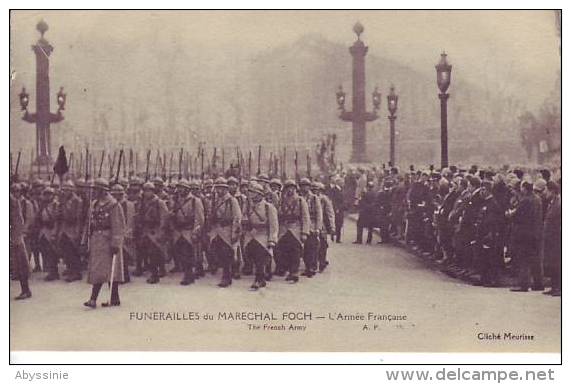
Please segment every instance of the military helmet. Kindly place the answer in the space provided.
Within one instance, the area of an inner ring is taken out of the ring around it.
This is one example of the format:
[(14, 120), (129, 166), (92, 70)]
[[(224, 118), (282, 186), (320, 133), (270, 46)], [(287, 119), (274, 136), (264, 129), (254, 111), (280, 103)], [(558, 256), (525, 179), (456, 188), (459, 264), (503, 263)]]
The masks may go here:
[(533, 189), (539, 192), (541, 192), (545, 190), (547, 183), (543, 178), (538, 178), (533, 185)]
[(55, 194), (55, 190), (51, 187), (50, 186), (46, 187), (43, 191), (43, 194), (51, 194), (51, 195)]
[(131, 178), (129, 183), (131, 187), (132, 186), (142, 186), (143, 182), (144, 181), (140, 178), (136, 176), (132, 178)]
[(152, 179), (152, 183), (156, 186), (164, 186), (164, 180), (160, 177), (157, 176)]
[(257, 177), (257, 181), (261, 183), (269, 183), (269, 178), (267, 174), (261, 174)]
[(263, 186), (256, 182), (252, 182), (249, 186), (249, 191), (255, 193), (263, 195), (265, 194), (265, 190), (264, 190)]
[(93, 185), (95, 186), (93, 187), (100, 189), (109, 190), (109, 183), (105, 178), (101, 177), (95, 180)]
[(218, 177), (214, 182), (214, 187), (219, 187), (228, 188), (228, 184), (226, 179), (223, 177)]
[(284, 188), (293, 187), (297, 187), (296, 182), (292, 179), (287, 179), (284, 183)]
[(71, 180), (67, 180), (60, 186), (61, 190), (66, 191), (72, 191), (75, 189), (75, 185), (74, 184)]
[(199, 190), (201, 187), (200, 181), (196, 179), (193, 179), (189, 181), (189, 186), (191, 190)]
[(282, 185), (282, 182), (277, 178), (273, 178), (272, 180), (271, 178), (270, 185), (276, 185), (280, 187), (281, 189)]
[(111, 188), (111, 194), (121, 194), (125, 192), (125, 191), (124, 187), (121, 184), (117, 183), (119, 184), (114, 184)]
[[(240, 183), (240, 186), (249, 186), (250, 182), (250, 181), (246, 179), (242, 179)], [(254, 181), (256, 180), (251, 180)]]
[(212, 179), (206, 179), (203, 184), (203, 187), (206, 188), (212, 187), (214, 183), (214, 180)]
[(20, 184), (18, 183), (14, 183), (10, 186), (10, 190), (14, 192), (18, 192), (21, 191), (22, 188)]
[(119, 179), (119, 183), (125, 190), (129, 185), (129, 181), (125, 178), (121, 178)]
[(230, 176), (227, 180), (227, 184), (233, 184), (238, 185), (239, 183), (237, 179), (233, 176)]
[(299, 186), (303, 186), (305, 185), (310, 186), (311, 184), (310, 180), (307, 178), (306, 177), (302, 178), (299, 182)]
[(147, 181), (142, 185), (142, 189), (145, 190), (150, 190), (154, 191), (155, 189), (155, 185), (151, 182)]
[(177, 188), (183, 188), (189, 190), (191, 189), (191, 186), (189, 181), (185, 179), (180, 179), (176, 185)]
[(319, 183), (317, 181), (313, 181), (312, 183), (311, 181), (310, 188), (313, 190), (319, 189)]

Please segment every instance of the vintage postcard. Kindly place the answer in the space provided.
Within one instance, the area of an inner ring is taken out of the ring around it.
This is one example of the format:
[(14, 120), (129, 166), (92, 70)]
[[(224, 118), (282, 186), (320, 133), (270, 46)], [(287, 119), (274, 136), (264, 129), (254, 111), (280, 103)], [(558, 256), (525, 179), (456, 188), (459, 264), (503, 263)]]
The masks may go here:
[(561, 10), (449, 10), (307, 11), (240, 10), (210, 11), (110, 10), (11, 10), (10, 15), (10, 351), (294, 352), (511, 353), (552, 354), (558, 363), (561, 351), (561, 242)]

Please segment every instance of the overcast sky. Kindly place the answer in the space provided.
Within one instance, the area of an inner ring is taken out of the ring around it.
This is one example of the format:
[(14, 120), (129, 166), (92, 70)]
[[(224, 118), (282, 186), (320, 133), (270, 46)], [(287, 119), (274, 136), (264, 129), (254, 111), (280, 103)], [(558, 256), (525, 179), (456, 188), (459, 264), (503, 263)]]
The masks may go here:
[[(72, 11), (20, 11), (11, 13), (11, 27), (12, 69), (20, 72), (27, 82), (33, 81), (34, 63), (30, 46), (39, 37), (34, 25), (43, 17), (51, 27), (45, 36), (55, 47), (52, 71), (57, 71), (57, 61), (73, 62), (73, 50), (68, 49), (79, 40), (87, 44), (107, 45), (111, 48), (119, 43), (134, 42), (148, 46), (149, 52), (178, 40), (179, 46), (189, 51), (191, 55), (210, 55), (213, 60), (231, 63), (234, 51), (239, 50), (246, 54), (289, 43), (306, 34), (319, 34), (332, 41), (350, 45), (354, 39), (352, 26), (358, 19), (365, 27), (363, 39), (375, 55), (391, 58), (420, 71), (434, 72), (434, 66), (443, 48), (448, 52), (454, 77), (485, 86), (497, 86), (527, 97), (530, 108), (538, 105), (555, 86), (556, 74), (560, 66), (559, 44), (552, 11), (307, 11), (236, 11), (232, 12), (194, 11), (161, 12), (135, 11)], [(64, 78), (64, 74), (55, 73), (57, 77)], [(128, 59), (129, 52), (123, 52)]]

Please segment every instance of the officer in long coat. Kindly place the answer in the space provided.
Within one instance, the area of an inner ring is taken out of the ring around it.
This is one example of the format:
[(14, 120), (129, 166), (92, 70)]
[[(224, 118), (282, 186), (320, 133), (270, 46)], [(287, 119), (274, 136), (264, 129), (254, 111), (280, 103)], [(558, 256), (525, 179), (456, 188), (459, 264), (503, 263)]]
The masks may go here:
[(317, 270), (317, 263), (320, 246), (320, 237), (323, 226), (323, 208), (320, 200), (311, 190), (311, 184), (310, 180), (306, 178), (302, 178), (299, 183), (300, 189), (300, 194), (306, 201), (308, 206), (310, 218), (310, 228), (308, 236), (304, 244), (303, 251), (303, 258), (305, 266), (305, 271), (301, 274), (304, 276), (310, 277), (314, 276)]
[(103, 304), (103, 306), (120, 306), (119, 283), (124, 280), (123, 269), (123, 256), (122, 252), (125, 230), (125, 220), (122, 207), (109, 193), (109, 185), (106, 179), (100, 178), (93, 182), (96, 196), (90, 210), (91, 217), (89, 231), (89, 257), (87, 277), (87, 282), (92, 285), (91, 297), (84, 305), (91, 308), (96, 308), (96, 302), (103, 283), (111, 283), (111, 296), (110, 301)]
[(251, 202), (243, 213), (248, 219), (246, 226), (243, 227), (244, 239), (244, 247), (245, 253), (253, 262), (255, 269), (255, 280), (250, 289), (255, 290), (266, 286), (266, 268), (272, 256), (277, 240), (279, 228), (277, 210), (274, 205), (266, 201), (264, 188), (260, 184), (253, 182), (250, 186), (249, 199)]
[(14, 299), (19, 300), (30, 298), (32, 295), (28, 282), (29, 274), (29, 270), (28, 257), (24, 240), (24, 221), (20, 204), (17, 198), (10, 193), (9, 222), (9, 231), (10, 235), (9, 244), (9, 253), (12, 257), (14, 276), (20, 281), (21, 293)]
[(368, 231), (366, 244), (371, 244), (375, 217), (376, 191), (374, 191), (374, 184), (371, 182), (367, 182), (367, 190), (361, 196), (358, 202), (358, 208), (357, 233), (357, 237), (353, 244), (362, 244), (363, 240), (363, 229), (367, 227)]
[[(250, 182), (246, 179), (242, 179), (240, 182), (240, 193), (236, 197), (240, 207), (242, 214), (241, 225), (242, 229), (248, 228), (249, 222), (248, 216), (244, 213), (249, 211), (251, 203), (249, 188)], [(248, 276), (254, 274), (254, 262), (250, 257), (245, 251), (244, 234), (242, 231), (240, 238), (240, 244), (239, 248), (241, 252), (243, 261), (242, 271), (241, 271), (243, 275)]]
[(227, 182), (223, 177), (219, 177), (214, 181), (215, 196), (212, 203), (211, 218), (211, 226), (209, 235), (210, 241), (210, 251), (215, 254), (218, 262), (221, 266), (223, 270), (222, 279), (218, 286), (224, 288), (230, 286), (232, 282), (232, 267), (235, 261), (235, 256), (239, 242), (240, 232), (241, 212), (238, 202), (235, 197), (230, 194)]
[(125, 220), (125, 229), (123, 245), (122, 249), (123, 253), (123, 260), (124, 282), (126, 283), (130, 282), (129, 263), (134, 261), (135, 253), (134, 226), (134, 221), (136, 213), (134, 202), (127, 199), (125, 194), (125, 190), (122, 184), (115, 184), (111, 189), (111, 194), (122, 207)]
[(81, 263), (79, 251), (80, 233), (80, 225), (82, 217), (82, 201), (75, 193), (75, 187), (72, 181), (68, 180), (61, 187), (60, 215), (59, 248), (66, 263), (68, 269), (66, 279), (67, 283), (82, 279), (81, 268)]
[(298, 275), (300, 260), (303, 250), (303, 245), (306, 241), (310, 232), (310, 220), (309, 209), (306, 200), (297, 194), (297, 186), (293, 180), (287, 180), (284, 184), (284, 192), (282, 196), (278, 213), (279, 223), (279, 228), (277, 248), (279, 257), (276, 261), (276, 268), (275, 275), (282, 276), (288, 271), (287, 281), (291, 283), (296, 283), (299, 279)]
[(58, 218), (59, 210), (58, 203), (55, 199), (55, 193), (54, 189), (50, 187), (46, 187), (42, 193), (42, 199), (37, 218), (37, 222), (39, 243), (39, 248), (45, 264), (44, 268), (48, 273), (44, 281), (51, 281), (59, 279), (58, 264), (58, 251), (57, 247), (58, 233)]
[(195, 257), (195, 266), (194, 270), (196, 278), (205, 277), (204, 266), (204, 250), (207, 244), (204, 240), (206, 230), (207, 226), (207, 221), (208, 207), (205, 206), (201, 188), (201, 184), (197, 179), (189, 181), (190, 192), (195, 198), (199, 199), (203, 208), (203, 216), (204, 218), (202, 226), (196, 242), (194, 245)]
[(171, 222), (173, 230), (173, 251), (177, 255), (182, 267), (184, 274), (180, 285), (188, 285), (194, 283), (195, 279), (196, 257), (196, 246), (200, 240), (201, 231), (204, 224), (204, 212), (201, 200), (191, 193), (191, 184), (186, 180), (182, 179), (178, 184), (176, 189), (177, 197), (175, 204), (171, 213)]
[(330, 180), (330, 184), (326, 187), (325, 193), (329, 198), (333, 205), (335, 219), (334, 228), (334, 233), (332, 239), (337, 243), (341, 243), (341, 234), (343, 225), (345, 208), (345, 201), (343, 191), (343, 179), (338, 176), (331, 176)]

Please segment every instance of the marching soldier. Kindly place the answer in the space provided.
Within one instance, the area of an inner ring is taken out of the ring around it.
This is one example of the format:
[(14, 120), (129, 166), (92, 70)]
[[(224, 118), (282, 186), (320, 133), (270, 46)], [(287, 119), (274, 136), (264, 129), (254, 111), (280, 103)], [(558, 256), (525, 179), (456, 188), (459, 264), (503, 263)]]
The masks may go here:
[[(238, 202), (242, 213), (241, 228), (248, 228), (249, 222), (248, 216), (245, 212), (249, 212), (251, 203), (249, 188), (250, 181), (243, 179), (240, 183), (240, 193), (237, 197)], [(245, 251), (245, 239), (243, 233), (240, 238), (240, 250), (243, 257), (243, 261), (242, 274), (248, 276), (253, 274), (253, 270), (254, 266), (253, 261)]]
[(29, 243), (29, 248), (28, 250), (30, 253), (29, 257), (34, 259), (34, 267), (33, 272), (41, 272), (39, 241), (39, 230), (37, 217), (42, 198), (43, 183), (38, 178), (32, 182), (32, 184), (29, 195), (29, 199), (33, 207), (33, 217), (27, 218), (25, 219), (30, 222), (28, 227), (27, 246)]
[(374, 211), (376, 199), (376, 193), (374, 190), (374, 184), (371, 182), (367, 182), (367, 189), (361, 196), (358, 202), (358, 206), (357, 235), (356, 239), (353, 244), (363, 244), (363, 233), (364, 227), (368, 229), (366, 244), (371, 244), (373, 235), (374, 217)]
[(124, 281), (123, 268), (123, 256), (122, 251), (125, 229), (125, 220), (122, 207), (109, 193), (109, 185), (106, 179), (100, 178), (94, 181), (95, 201), (92, 203), (89, 233), (89, 260), (87, 276), (87, 282), (92, 285), (91, 297), (84, 305), (91, 308), (96, 308), (96, 302), (103, 283), (111, 283), (111, 296), (109, 301), (101, 304), (105, 307), (120, 305), (119, 288), (119, 283)]
[(309, 209), (306, 200), (302, 197), (298, 195), (296, 185), (293, 180), (287, 180), (284, 184), (284, 190), (278, 214), (279, 222), (279, 227), (278, 242), (276, 246), (279, 255), (276, 261), (276, 275), (283, 276), (287, 270), (288, 274), (285, 280), (291, 283), (297, 283), (299, 279), (298, 272), (303, 249), (303, 245), (307, 240), (310, 229), (310, 220)]
[(206, 257), (208, 266), (207, 269), (211, 274), (215, 274), (219, 266), (216, 254), (212, 253), (210, 247), (210, 239), (209, 234), (211, 226), (211, 220), (213, 203), (215, 198), (215, 195), (213, 191), (214, 187), (213, 188), (214, 181), (211, 179), (207, 179), (203, 182), (201, 198), (205, 213), (205, 223), (202, 237), (201, 250)]
[[(271, 192), (266, 198), (267, 201), (274, 205), (274, 207), (278, 208), (281, 196), (282, 185), (281, 181), (277, 178), (272, 178), (274, 179), (271, 179), (269, 184)], [(267, 199), (269, 198), (270, 200)]]
[(178, 197), (172, 211), (171, 216), (173, 231), (173, 251), (178, 257), (184, 273), (183, 280), (179, 283), (182, 285), (189, 285), (195, 282), (196, 257), (195, 247), (200, 240), (201, 231), (204, 224), (204, 212), (201, 200), (191, 193), (191, 186), (189, 182), (183, 179), (178, 183), (176, 191)]
[(332, 236), (332, 240), (335, 240), (336, 243), (341, 243), (341, 234), (343, 225), (345, 208), (345, 199), (343, 193), (343, 178), (336, 176), (338, 177), (330, 176), (330, 183), (327, 188), (325, 192), (329, 198), (333, 205), (335, 220), (335, 224), (334, 233)]
[(12, 257), (13, 269), (14, 276), (20, 281), (21, 293), (14, 299), (19, 300), (30, 298), (32, 295), (28, 282), (29, 274), (29, 270), (28, 257), (24, 240), (24, 220), (20, 204), (17, 198), (10, 193), (9, 222), (9, 231), (10, 235), (9, 242), (9, 253)]
[(44, 281), (59, 280), (57, 244), (58, 222), (58, 203), (55, 199), (55, 193), (54, 189), (50, 187), (46, 187), (42, 194), (42, 200), (37, 218), (39, 233), (39, 248), (45, 264), (44, 267), (48, 273)]
[(123, 261), (124, 283), (130, 282), (129, 263), (134, 261), (135, 251), (134, 226), (134, 221), (136, 213), (134, 202), (129, 200), (126, 198), (123, 183), (119, 183), (114, 185), (111, 189), (111, 196), (122, 206), (125, 222), (125, 228), (123, 245), (122, 249), (123, 253)]
[(334, 232), (335, 216), (333, 205), (331, 201), (325, 193), (325, 187), (322, 183), (318, 182), (313, 184), (312, 185), (312, 191), (318, 198), (322, 207), (323, 215), (323, 224), (319, 235), (319, 239), (318, 266), (319, 272), (323, 272), (329, 264), (327, 260), (327, 250), (329, 246), (328, 241), (328, 236)]
[(74, 192), (74, 184), (70, 181), (66, 181), (63, 185), (61, 189), (60, 214), (59, 247), (68, 269), (66, 279), (67, 283), (82, 279), (81, 270), (81, 261), (78, 247), (80, 240), (80, 225), (82, 217), (82, 201)]
[(203, 214), (203, 222), (197, 238), (196, 240), (194, 249), (195, 253), (195, 277), (197, 278), (204, 277), (205, 274), (204, 269), (204, 254), (203, 250), (205, 246), (203, 238), (206, 231), (206, 218), (208, 210), (204, 205), (204, 200), (201, 191), (201, 186), (198, 180), (191, 180), (189, 183), (190, 188), (190, 192), (193, 196), (199, 200), (202, 206)]
[(311, 182), (306, 178), (302, 178), (299, 183), (300, 187), (300, 194), (306, 201), (308, 206), (310, 218), (310, 229), (308, 237), (304, 244), (303, 255), (305, 270), (302, 275), (312, 278), (315, 274), (317, 269), (317, 260), (320, 246), (319, 239), (323, 225), (323, 211), (321, 203), (317, 196), (311, 192)]
[(211, 214), (210, 245), (210, 251), (216, 255), (218, 261), (223, 269), (222, 279), (218, 286), (224, 288), (230, 286), (232, 282), (232, 267), (235, 261), (235, 253), (239, 241), (241, 214), (239, 205), (235, 197), (230, 194), (227, 182), (223, 177), (218, 177), (214, 183), (215, 195), (213, 202)]
[(265, 277), (266, 269), (271, 259), (277, 240), (279, 227), (278, 222), (277, 209), (270, 203), (265, 200), (265, 192), (263, 188), (260, 184), (254, 182), (250, 187), (250, 201), (251, 201), (243, 215), (248, 218), (247, 224), (244, 228), (244, 238), (245, 254), (253, 261), (255, 268), (255, 280), (250, 289), (254, 291), (266, 286), (266, 281)]
[[(236, 198), (242, 213), (242, 204), (241, 200), (248, 197), (242, 197), (239, 188), (239, 181), (234, 176), (230, 176), (227, 180), (230, 195)], [(241, 242), (239, 242), (236, 252), (235, 262), (232, 267), (232, 271), (233, 279), (240, 279), (240, 269), (242, 264), (243, 254), (243, 250), (241, 246)], [(241, 231), (241, 222), (240, 224), (240, 233), (239, 237), (242, 238)]]
[(143, 193), (136, 219), (140, 227), (141, 246), (139, 250), (143, 253), (143, 257), (149, 260), (151, 275), (146, 282), (150, 284), (157, 284), (160, 280), (160, 276), (159, 271), (162, 264), (164, 267), (164, 248), (162, 244), (164, 238), (163, 233), (167, 216), (166, 204), (154, 193), (154, 185), (147, 181), (143, 186)]

